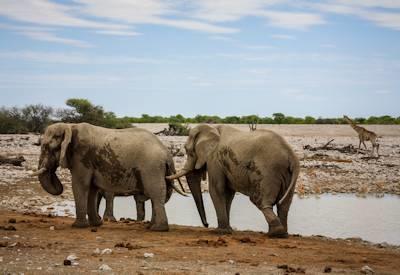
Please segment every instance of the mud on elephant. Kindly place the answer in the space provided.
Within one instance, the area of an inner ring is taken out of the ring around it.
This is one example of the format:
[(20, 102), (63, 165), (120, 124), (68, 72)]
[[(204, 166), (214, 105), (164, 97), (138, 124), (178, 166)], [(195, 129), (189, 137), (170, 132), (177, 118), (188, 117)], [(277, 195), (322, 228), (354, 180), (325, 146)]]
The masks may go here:
[(41, 151), (39, 162), (39, 169), (36, 173), (43, 188), (50, 194), (59, 195), (63, 192), (63, 187), (55, 172), (58, 166), (69, 169), (72, 176), (72, 187), (76, 210), (76, 219), (72, 226), (76, 227), (99, 226), (102, 222), (97, 211), (97, 194), (99, 189), (113, 193), (137, 194), (150, 199), (152, 204), (152, 216), (150, 229), (158, 231), (165, 231), (169, 229), (165, 208), (165, 204), (171, 196), (173, 189), (184, 195), (182, 191), (175, 187), (172, 180), (166, 180), (166, 176), (175, 173), (174, 165), (171, 154), (156, 136), (146, 130), (138, 128), (120, 129), (108, 129), (84, 123), (75, 124), (57, 123), (47, 128), (42, 138)]
[[(208, 125), (200, 125), (190, 130), (185, 147), (187, 154), (187, 160), (182, 171), (172, 176), (168, 176), (167, 179), (176, 179), (185, 175), (202, 219), (206, 220), (200, 188), (200, 181), (208, 171), (209, 190), (216, 212), (218, 223), (217, 231), (229, 234), (232, 230), (230, 224), (230, 207), (236, 191), (249, 196), (251, 200), (264, 215), (269, 226), (268, 236), (273, 237), (287, 237), (287, 218), (300, 168), (299, 161), (294, 152), (282, 137), (272, 131), (264, 130), (259, 130), (252, 132), (244, 132), (228, 126), (223, 126), (212, 127)], [(277, 205), (277, 216), (273, 211), (273, 205)]]

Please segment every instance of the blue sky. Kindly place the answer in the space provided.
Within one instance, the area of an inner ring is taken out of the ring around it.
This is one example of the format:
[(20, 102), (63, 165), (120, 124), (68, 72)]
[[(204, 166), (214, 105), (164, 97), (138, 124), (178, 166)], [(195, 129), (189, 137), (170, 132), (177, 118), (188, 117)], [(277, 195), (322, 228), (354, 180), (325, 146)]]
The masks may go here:
[(204, 114), (225, 116), (255, 114), (266, 117), (276, 112), (297, 116), (307, 115), (329, 117), (346, 115), (355, 116), (387, 115), (400, 116), (400, 0), (324, 0), (320, 1), (256, 0), (71, 0), (0, 0), (0, 106), (21, 106), (34, 103), (39, 103), (64, 108), (66, 99), (74, 97), (86, 98), (119, 115), (139, 116), (143, 113), (158, 115), (182, 114), (188, 116)]

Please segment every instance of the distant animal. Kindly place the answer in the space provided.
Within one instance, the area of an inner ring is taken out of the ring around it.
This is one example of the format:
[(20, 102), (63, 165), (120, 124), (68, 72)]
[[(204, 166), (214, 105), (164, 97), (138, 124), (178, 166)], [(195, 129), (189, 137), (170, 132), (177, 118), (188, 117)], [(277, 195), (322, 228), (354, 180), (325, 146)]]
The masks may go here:
[(113, 193), (122, 193), (142, 195), (151, 200), (152, 206), (152, 218), (150, 224), (150, 229), (156, 231), (165, 231), (169, 229), (165, 208), (165, 204), (169, 199), (174, 189), (181, 194), (186, 195), (175, 186), (173, 180), (166, 180), (165, 176), (176, 173), (171, 153), (167, 149), (156, 136), (144, 129), (139, 128), (119, 129), (108, 129), (85, 123), (74, 124), (62, 123), (49, 125), (42, 137), (38, 171), (33, 174), (39, 177), (40, 184), (49, 194), (60, 195), (63, 191), (63, 187), (55, 172), (59, 166), (70, 169), (72, 177), (72, 187), (76, 209), (76, 219), (72, 226), (77, 227), (100, 226), (102, 222), (97, 210), (97, 203), (98, 191), (102, 190)]
[[(183, 170), (174, 175), (166, 177), (169, 179), (175, 179), (186, 176), (189, 187), (196, 202), (202, 220), (206, 220), (200, 185), (201, 180), (208, 172), (209, 186), (209, 191), (215, 208), (218, 221), (217, 233), (229, 233), (233, 230), (230, 225), (230, 216), (231, 204), (236, 192), (247, 195), (256, 206), (264, 215), (269, 225), (268, 237), (287, 237), (287, 220), (289, 208), (293, 197), (296, 182), (300, 169), (299, 160), (294, 152), (283, 138), (274, 132), (266, 130), (261, 130), (246, 132), (224, 125), (213, 127), (206, 125), (200, 125), (189, 130), (189, 136), (185, 144), (187, 159)], [(273, 205), (277, 206), (277, 216), (273, 210)]]
[(348, 116), (344, 115), (344, 120), (349, 123), (352, 128), (358, 133), (359, 139), (359, 150), (361, 147), (361, 142), (364, 146), (366, 150), (368, 148), (367, 147), (364, 141), (370, 141), (372, 144), (372, 149), (371, 154), (375, 153), (374, 152), (375, 147), (377, 155), (379, 155), (379, 144), (377, 141), (378, 137), (377, 134), (362, 127), (355, 124), (353, 120), (351, 120)]

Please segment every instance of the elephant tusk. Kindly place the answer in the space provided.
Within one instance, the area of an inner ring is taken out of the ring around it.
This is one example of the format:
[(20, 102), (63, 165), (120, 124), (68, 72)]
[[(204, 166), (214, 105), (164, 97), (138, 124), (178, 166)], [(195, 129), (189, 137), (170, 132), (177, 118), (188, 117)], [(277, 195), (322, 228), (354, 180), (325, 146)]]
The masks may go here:
[(181, 189), (181, 190), (185, 191), (185, 190), (181, 182), (180, 178), (176, 179), (178, 180), (179, 185)]
[(176, 186), (174, 182), (173, 181), (172, 186), (175, 191), (183, 196), (187, 197), (188, 195), (184, 193), (183, 189), (183, 187), (181, 191), (177, 186)]
[(43, 167), (41, 168), (37, 171), (30, 174), (30, 176), (34, 177), (32, 176), (38, 176), (42, 174), (47, 171), (47, 169)]
[(183, 170), (173, 175), (167, 176), (166, 175), (166, 179), (170, 180), (174, 180), (184, 176), (188, 174), (191, 171), (187, 170)]

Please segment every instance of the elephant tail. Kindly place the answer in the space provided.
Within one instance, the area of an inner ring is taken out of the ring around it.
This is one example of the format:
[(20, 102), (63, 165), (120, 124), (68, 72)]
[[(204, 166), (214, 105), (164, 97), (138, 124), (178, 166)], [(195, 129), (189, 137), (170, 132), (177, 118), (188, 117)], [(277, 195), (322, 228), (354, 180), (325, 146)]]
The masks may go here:
[[(184, 189), (180, 180), (179, 178), (178, 180), (179, 184), (181, 189), (180, 189), (175, 185), (175, 181), (166, 179), (167, 184), (171, 186), (175, 191), (183, 196), (187, 196), (184, 191)], [(169, 176), (175, 174), (176, 172), (175, 168), (174, 163), (171, 156), (171, 158), (166, 164), (166, 176)]]
[(279, 200), (278, 205), (281, 205), (285, 200), (288, 196), (291, 191), (294, 191), (295, 186), (298, 176), (300, 172), (300, 165), (298, 159), (297, 161), (297, 157), (296, 157), (290, 161), (290, 167), (291, 177), (289, 186), (286, 191), (283, 197)]

